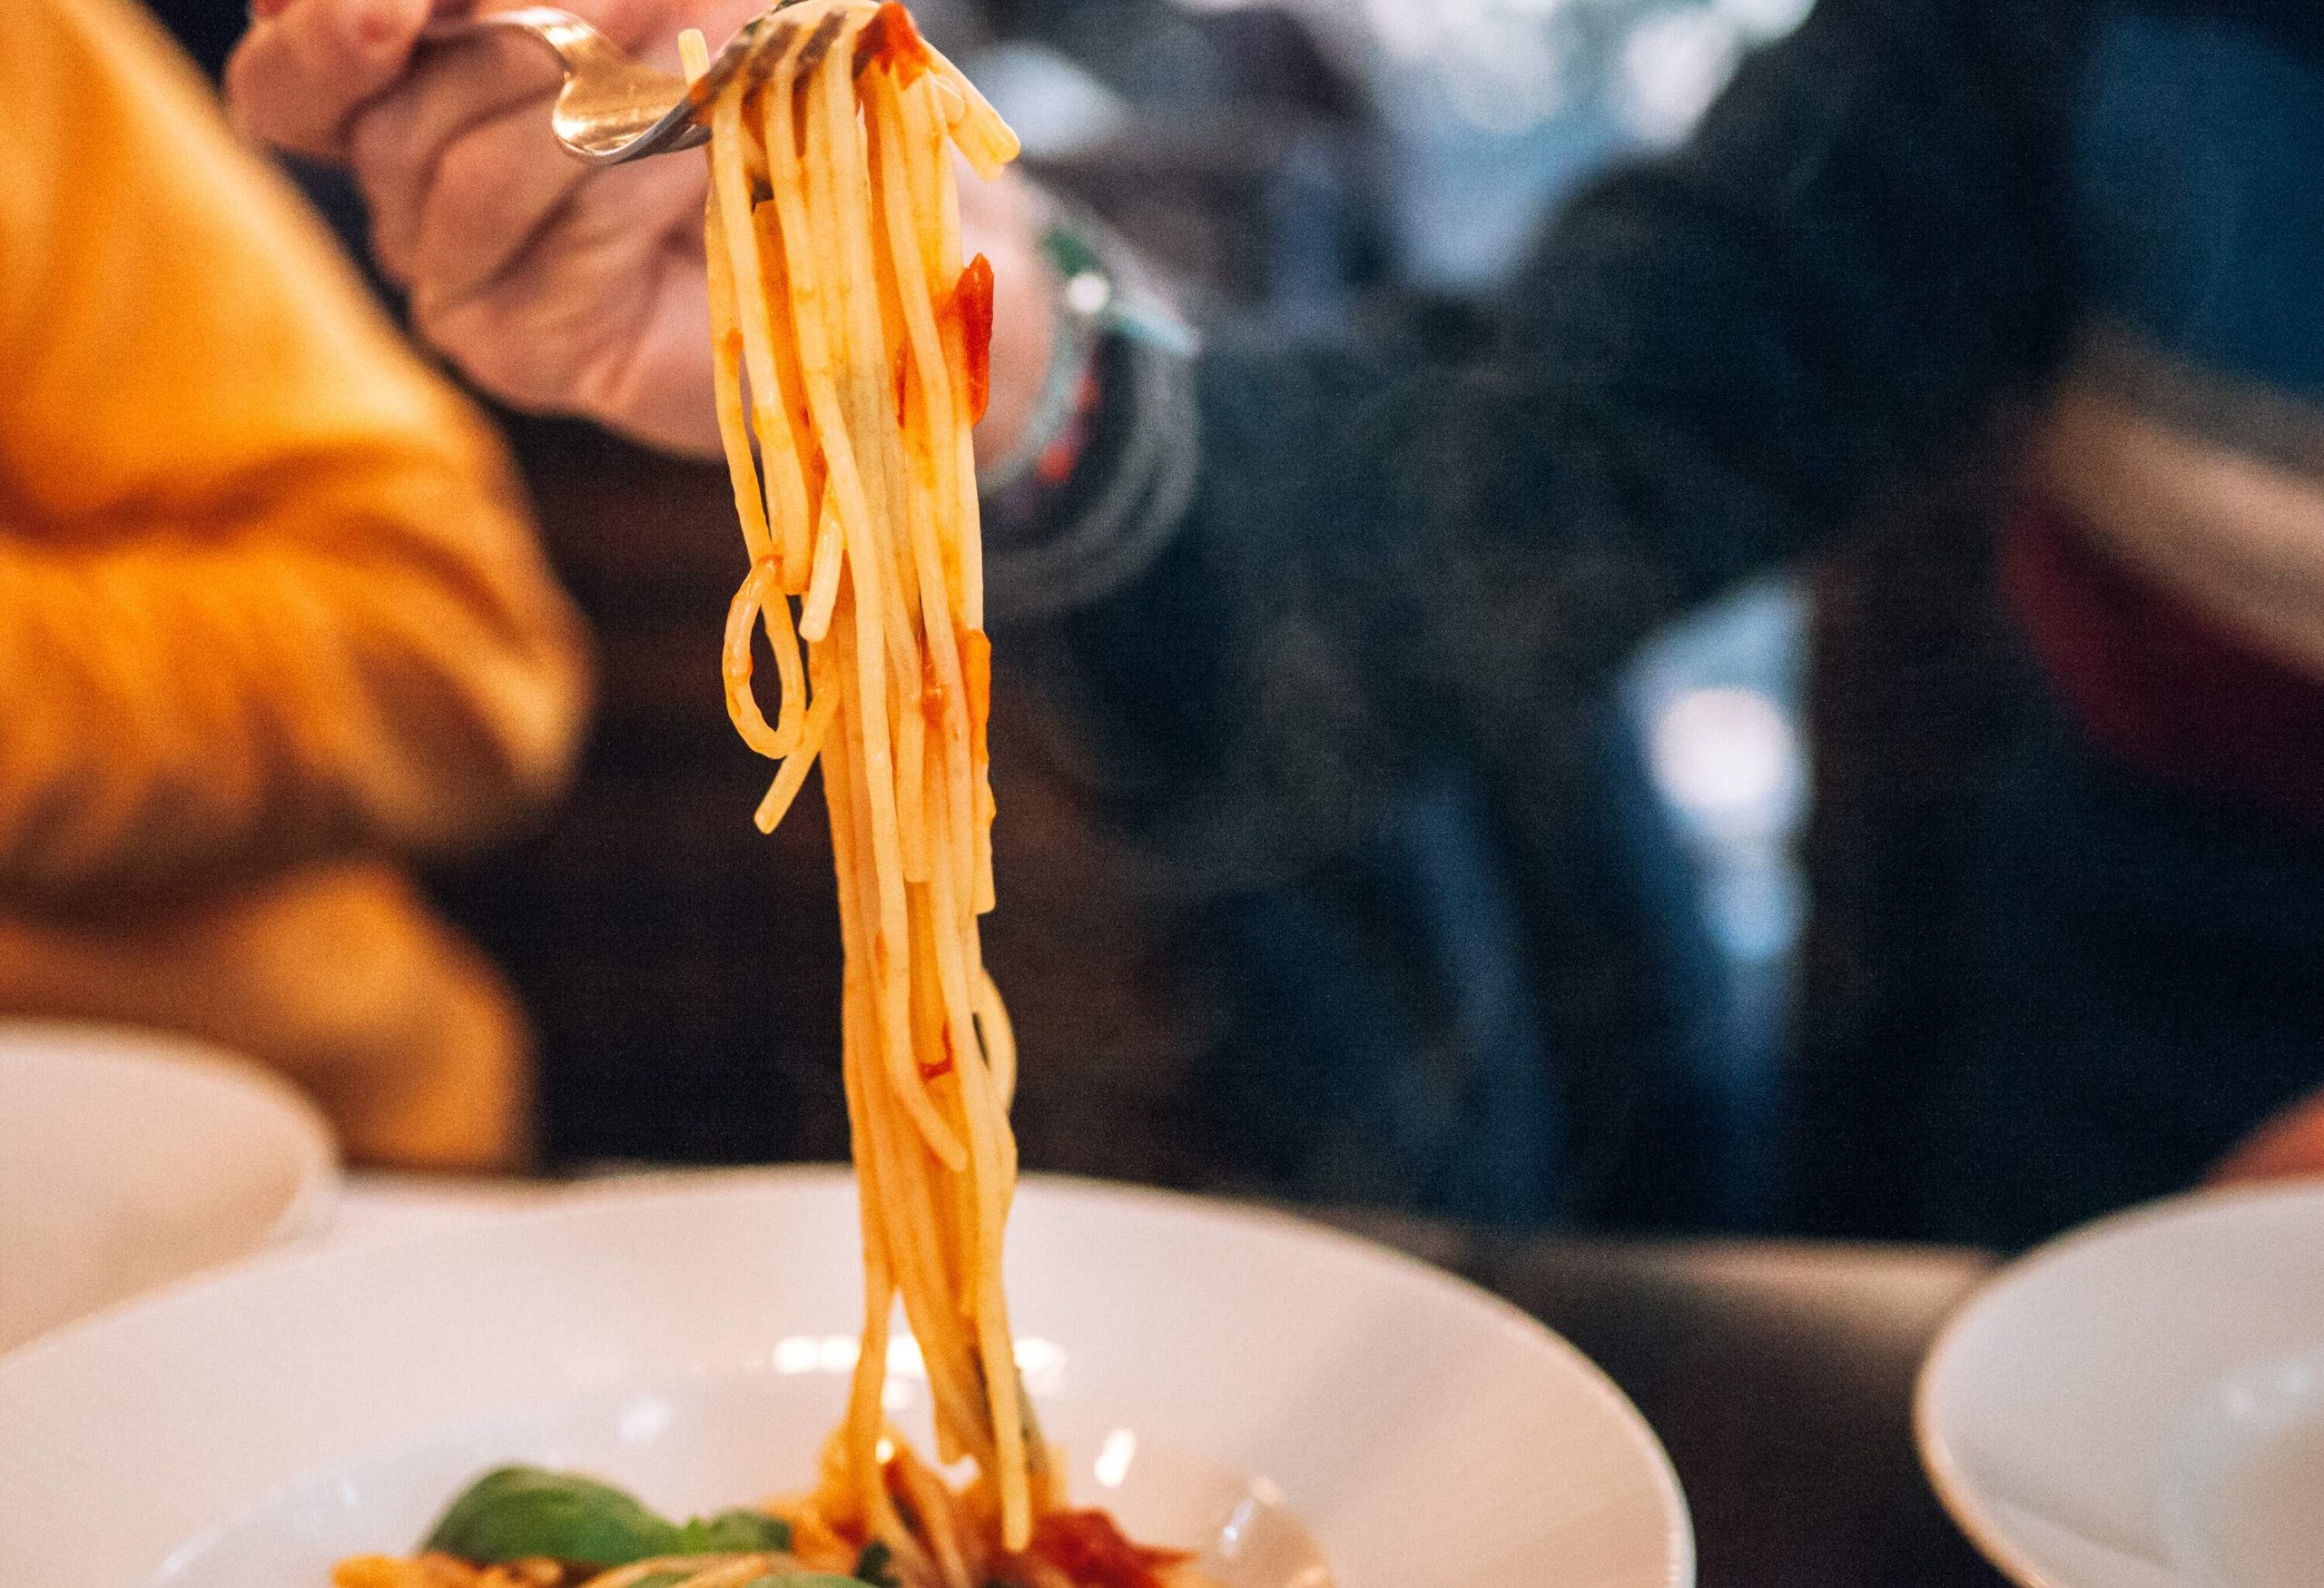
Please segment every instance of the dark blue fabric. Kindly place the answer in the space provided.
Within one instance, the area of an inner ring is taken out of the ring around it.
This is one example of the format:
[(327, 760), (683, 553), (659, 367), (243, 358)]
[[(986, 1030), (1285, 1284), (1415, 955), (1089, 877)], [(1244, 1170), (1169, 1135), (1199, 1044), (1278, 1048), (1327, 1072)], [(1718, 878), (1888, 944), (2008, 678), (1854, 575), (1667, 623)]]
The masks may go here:
[[(2324, 850), (2315, 833), (2280, 825), (2231, 802), (2174, 793), (2125, 769), (2088, 744), (2039, 680), (2028, 676), (2023, 709), (1961, 833), (1968, 913), (1956, 935), (1963, 972), (1951, 1070), (1940, 1079), (1926, 1189), (1945, 1234), (2018, 1246), (2118, 1207), (2185, 1188), (2257, 1121), (2324, 1080), (2324, 1003), (2313, 990), (2319, 942), (2324, 942)], [(2131, 330), (2161, 353), (2312, 401), (2324, 393), (2324, 58), (2315, 51), (2314, 15), (2287, 29), (2280, 15), (2158, 4), (2102, 8), (2093, 30), (2069, 163), (2085, 317)]]
[(2092, 313), (2135, 328), (2161, 349), (2209, 369), (2247, 376), (2305, 398), (2324, 397), (2324, 63), (2235, 17), (2118, 12), (2099, 26), (2073, 153), (2074, 197)]
[[(1716, 1134), (1763, 1118), (1691, 1005), (1666, 939), (1688, 922), (1656, 900), (1606, 803), (1610, 779), (1600, 705), (1616, 674), (1655, 626), (1746, 575), (1811, 551), (1977, 427), (1994, 396), (2036, 380), (2065, 338), (2063, 153), (2083, 5), (2027, 27), (2031, 0), (1827, 0), (1787, 43), (1751, 61), (1687, 150), (1610, 176), (1580, 197), (1497, 303), (1465, 317), (1391, 301), (1344, 337), (1305, 340), (1223, 316), (1210, 319), (1199, 369), (1203, 481), (1173, 547), (1119, 596), (1034, 632), (1000, 624), (1012, 656), (1038, 656), (1078, 728), (1098, 801), (1195, 891), (1226, 885), (1244, 896), (1204, 904), (1225, 980), (1217, 1100), (1271, 1184), (1300, 1190), (1337, 1170), (1342, 1119), (1394, 1117), (1371, 1142), (1448, 1142), (1439, 1100), (1457, 1099), (1472, 1129), (1516, 1134), (1470, 1063), (1481, 1042), (1446, 1011), (1508, 1010), (1512, 980), (1541, 1022), (1531, 1047), (1550, 1080), (1543, 1208), (1581, 1217), (1704, 1218), (1699, 1194), (1764, 1148)], [(1386, 1198), (1445, 1211), (1499, 1203), (1426, 1149), (1367, 1170)], [(1450, 866), (1426, 812), (1448, 785), (1472, 804), (1476, 850)], [(1462, 917), (1434, 899), (1473, 893), (1472, 859), (1499, 897)], [(1464, 948), (1492, 934), (1504, 898), (1516, 929), (1504, 959)], [(1307, 878), (1274, 898), (1237, 878)]]
[(1929, 1196), (1948, 1235), (2005, 1248), (2024, 1245), (2099, 1214), (2192, 1185), (2242, 1132), (2324, 1079), (2324, 1001), (2316, 991), (2320, 943), (2324, 945), (2324, 851), (2314, 833), (2279, 826), (2225, 804), (2158, 787), (2095, 751), (2043, 694), (2034, 693), (1962, 834), (1973, 927), (1961, 934), (1965, 972), (1956, 1067), (1942, 1081)]
[[(1196, 950), (1224, 1019), (1205, 1087), (1210, 1134), (1231, 1161), (1275, 1191), (1328, 1202), (1393, 1206), (1510, 1228), (1570, 1222), (1699, 1228), (1738, 1223), (1733, 1176), (1748, 1146), (1733, 1140), (1714, 1076), (1726, 1015), (1692, 873), (1669, 824), (1659, 819), (1634, 733), (1610, 709), (1600, 719), (1600, 771), (1574, 794), (1568, 885), (1590, 904), (1544, 922), (1517, 889), (1521, 875), (1485, 788), (1454, 771), (1411, 787), (1387, 814), (1374, 841), (1318, 871), (1206, 903)], [(1540, 962), (1583, 963), (1567, 935), (1590, 938), (1622, 968), (1619, 995), (1590, 1000), (1600, 1018), (1583, 1025), (1545, 998)]]
[(1564, 1121), (1518, 949), (1521, 941), (1505, 870), (1492, 860), (1467, 791), (1450, 783), (1413, 793), (1381, 843), (1321, 874), (1226, 900), (1206, 911), (1209, 956), (1229, 1016), (1227, 1042), (1213, 1058), (1212, 1128), (1235, 1157), (1270, 1184), (1322, 1202), (1397, 1207), (1515, 1228), (1563, 1219), (1571, 1212)]

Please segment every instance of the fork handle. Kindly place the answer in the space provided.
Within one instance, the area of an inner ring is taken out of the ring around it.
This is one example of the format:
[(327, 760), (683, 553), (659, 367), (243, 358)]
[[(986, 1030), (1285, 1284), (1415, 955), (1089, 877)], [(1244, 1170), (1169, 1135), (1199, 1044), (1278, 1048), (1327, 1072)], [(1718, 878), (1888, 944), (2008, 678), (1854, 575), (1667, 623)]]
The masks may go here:
[(698, 145), (708, 139), (707, 128), (699, 126), (684, 80), (636, 61), (581, 18), (552, 6), (527, 6), (478, 14), (429, 24), (420, 34), (424, 41), (447, 43), (477, 37), (494, 30), (516, 31), (539, 40), (557, 56), (565, 80), (550, 118), (554, 133), (569, 153), (601, 167)]
[(533, 5), (433, 20), (424, 26), (419, 37), (424, 43), (447, 43), (480, 35), (493, 29), (511, 29), (533, 35), (556, 54), (568, 75), (579, 71), (621, 68), (635, 69), (637, 64), (593, 25), (567, 11), (553, 6)]

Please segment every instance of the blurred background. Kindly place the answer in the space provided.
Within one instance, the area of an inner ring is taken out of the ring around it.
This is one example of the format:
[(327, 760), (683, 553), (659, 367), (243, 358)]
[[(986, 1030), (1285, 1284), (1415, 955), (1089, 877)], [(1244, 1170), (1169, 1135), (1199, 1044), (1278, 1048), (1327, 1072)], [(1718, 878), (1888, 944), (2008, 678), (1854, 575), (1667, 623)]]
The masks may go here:
[[(1888, 766), (1915, 755), (1915, 701), (1939, 701), (1930, 764), (1959, 766), (1962, 686), (1925, 659), (1977, 655), (1976, 620), (1929, 634), (1926, 577), (1872, 554), (1863, 565), (1768, 580), (1659, 636), (1603, 705), (1602, 784), (1574, 814), (1563, 901), (1512, 896), (1487, 794), (1459, 780), (1418, 791), (1374, 850), (1247, 893), (1193, 897), (1088, 819), (1069, 762), (1029, 688), (998, 687), (1001, 897), (988, 951), (1026, 1047), (1019, 1124), (1028, 1167), (1438, 1213), (1501, 1224), (1911, 1231), (1916, 1215), (1879, 1169), (1915, 1071), (1889, 933), (1924, 931), (1945, 907), (1931, 849), (1945, 779), (1862, 776), (1863, 724), (1882, 722)], [(1213, 307), (1351, 337), (1381, 294), (1426, 301), (1449, 342), (1574, 184), (1614, 158), (1681, 140), (1748, 51), (1797, 26), (1812, 0), (932, 0), (916, 8), (1023, 133), (1033, 173), (1088, 202)], [(835, 1053), (838, 939), (819, 824), (793, 822), (769, 844), (750, 828), (757, 764), (735, 748), (711, 680), (734, 567), (724, 479), (571, 425), (503, 415), (533, 483), (553, 557), (596, 629), (602, 703), (582, 780), (549, 824), (520, 845), (429, 879), (441, 902), (508, 968), (543, 1033), (545, 1153), (554, 1166), (842, 1157), (846, 1139)], [(1609, 986), (1543, 985), (1557, 932), (1605, 934), (1649, 972)], [(162, 16), (214, 73), (245, 20), (235, 0), (157, 0)], [(330, 173), (300, 175), (356, 243), (362, 217)], [(1428, 947), (1387, 987), (1365, 944), (1386, 935)], [(1835, 670), (1852, 678), (1847, 720), (1817, 720)], [(1883, 1053), (1877, 1075), (1817, 1055)]]

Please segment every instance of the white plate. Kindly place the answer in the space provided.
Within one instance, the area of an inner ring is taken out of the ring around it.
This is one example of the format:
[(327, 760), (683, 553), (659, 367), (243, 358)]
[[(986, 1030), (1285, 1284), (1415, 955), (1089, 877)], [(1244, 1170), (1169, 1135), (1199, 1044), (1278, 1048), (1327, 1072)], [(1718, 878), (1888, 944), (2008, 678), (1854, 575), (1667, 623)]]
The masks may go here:
[[(802, 1485), (841, 1408), (862, 1304), (852, 1184), (838, 1171), (795, 1171), (619, 1188), (397, 1243), (271, 1259), (64, 1334), (0, 1367), (0, 1551), (15, 1583), (76, 1588), (322, 1588), (336, 1555), (409, 1547), (459, 1484), (491, 1464), (519, 1460), (599, 1472), (673, 1512), (703, 1512)], [(1025, 1373), (1050, 1433), (1072, 1460), (1077, 1500), (1106, 1504), (1147, 1539), (1207, 1548), (1232, 1588), (1315, 1588), (1317, 1550), (1341, 1588), (1418, 1588), (1436, 1584), (1687, 1588), (1693, 1577), (1690, 1526), (1668, 1460), (1629, 1402), (1578, 1353), (1514, 1309), (1419, 1263), (1279, 1217), (1149, 1192), (1037, 1179), (1024, 1187), (1011, 1228), (1010, 1282)], [(907, 1428), (925, 1417), (908, 1377), (899, 1417)]]
[(1940, 1338), (1922, 1377), (1917, 1415), (1924, 1461), (1953, 1514), (1991, 1559), (2019, 1582), (2038, 1588), (2280, 1588), (2324, 1583), (2324, 1188), (2187, 1198), (2112, 1218), (2034, 1253), (1979, 1294)]
[(0, 1352), (84, 1313), (317, 1227), (329, 1214), (338, 1177), (329, 1128), (313, 1107), (280, 1079), (199, 1043), (158, 1033), (82, 1025), (0, 1021)]

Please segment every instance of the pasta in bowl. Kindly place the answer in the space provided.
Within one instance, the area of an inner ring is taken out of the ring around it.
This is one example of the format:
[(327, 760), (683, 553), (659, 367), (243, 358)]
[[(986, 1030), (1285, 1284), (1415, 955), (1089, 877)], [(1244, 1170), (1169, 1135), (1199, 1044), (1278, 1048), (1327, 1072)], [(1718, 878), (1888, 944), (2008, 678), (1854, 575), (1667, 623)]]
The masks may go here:
[[(516, 1464), (600, 1479), (676, 1524), (810, 1491), (854, 1376), (862, 1313), (856, 1196), (843, 1170), (795, 1170), (587, 1190), (541, 1211), (507, 1214), (387, 1244), (273, 1259), (83, 1327), (0, 1366), (0, 1544), (23, 1581), (121, 1588), (324, 1588), (342, 1560), (416, 1553), (455, 1497), (487, 1471)], [(1691, 1581), (1690, 1530), (1674, 1478), (1650, 1431), (1581, 1356), (1507, 1305), (1411, 1259), (1275, 1214), (1158, 1193), (1035, 1178), (1021, 1189), (1009, 1264), (1018, 1362), (1074, 1507), (1103, 1507), (1138, 1543), (1196, 1552), (1195, 1569), (1228, 1588), (1379, 1588), (1452, 1581), (1683, 1588)], [(890, 1353), (886, 1418), (923, 1446), (932, 1434), (924, 1366), (900, 1339)]]

